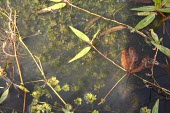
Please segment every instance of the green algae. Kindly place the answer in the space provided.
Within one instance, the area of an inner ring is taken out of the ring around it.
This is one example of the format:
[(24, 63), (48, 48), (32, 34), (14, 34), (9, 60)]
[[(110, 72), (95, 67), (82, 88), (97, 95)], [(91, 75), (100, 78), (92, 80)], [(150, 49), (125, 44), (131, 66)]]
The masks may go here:
[[(41, 9), (52, 5), (53, 3), (46, 1), (37, 0), (29, 1), (25, 1), (21, 0), (19, 1), (13, 0), (15, 1), (11, 1), (11, 7), (16, 10), (18, 15), (17, 18), (18, 28), (22, 37), (24, 41), (35, 55), (39, 57), (42, 63), (48, 78), (52, 76), (56, 76), (60, 80), (61, 84), (69, 84), (72, 91), (78, 94), (79, 90), (81, 92), (78, 96), (82, 97), (87, 92), (93, 92), (99, 95), (98, 99), (104, 95), (104, 94), (100, 92), (104, 89), (108, 89), (124, 74), (121, 72), (116, 76), (114, 80), (109, 83), (108, 82), (119, 69), (113, 65), (100, 56), (96, 51), (92, 50), (84, 57), (74, 62), (69, 64), (68, 61), (87, 45), (83, 41), (79, 40), (69, 28), (68, 26), (73, 26), (78, 29), (82, 31), (88, 23), (88, 21), (95, 17), (91, 15), (73, 8), (69, 6), (64, 7), (63, 9), (43, 14), (37, 14), (36, 12)], [(95, 13), (105, 16), (109, 18), (115, 18), (122, 21), (126, 21), (128, 16), (128, 12), (124, 9), (126, 5), (125, 3), (115, 3), (114, 1), (110, 0), (101, 1), (97, 0), (90, 0), (86, 1), (76, 0), (71, 0), (74, 4)], [(101, 52), (119, 64), (120, 64), (120, 53), (126, 46), (127, 41), (128, 37), (126, 33), (128, 31), (123, 31), (112, 33), (95, 39), (94, 44)], [(26, 55), (23, 64), (24, 70), (24, 77), (26, 77), (26, 80), (32, 81), (36, 80), (37, 75), (40, 75), (32, 63), (33, 63)], [(100, 19), (87, 31), (84, 33), (91, 38), (95, 34), (98, 29), (105, 30), (110, 28), (117, 25), (116, 24)], [(56, 86), (57, 91), (62, 89), (60, 87)], [(70, 99), (66, 98), (67, 101), (73, 101)], [(7, 25), (5, 24), (2, 26), (7, 27)], [(117, 13), (114, 12), (119, 9)], [(5, 23), (4, 19), (1, 20)], [(37, 34), (39, 30), (41, 32)], [(105, 90), (106, 93), (109, 90)], [(115, 97), (113, 100), (117, 98)]]

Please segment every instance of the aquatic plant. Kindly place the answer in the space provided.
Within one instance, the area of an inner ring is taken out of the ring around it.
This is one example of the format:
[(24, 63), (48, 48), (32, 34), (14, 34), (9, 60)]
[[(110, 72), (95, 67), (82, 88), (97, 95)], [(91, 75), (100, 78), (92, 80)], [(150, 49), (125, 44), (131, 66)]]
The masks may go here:
[[(109, 28), (100, 33), (100, 29), (97, 29), (93, 35), (91, 40), (90, 36), (91, 37), (88, 33), (87, 35), (73, 25), (68, 27), (82, 40), (88, 45), (83, 49), (76, 55), (72, 59), (67, 62), (73, 63), (83, 57), (88, 58), (84, 60), (90, 60), (89, 56), (93, 56), (94, 55), (89, 53), (93, 50), (107, 60), (120, 69), (128, 72), (124, 75), (117, 81), (106, 95), (99, 103), (99, 105), (103, 103), (115, 87), (126, 77), (127, 73), (133, 74), (140, 71), (146, 67), (144, 67), (147, 61), (149, 61), (149, 57), (147, 56), (143, 58), (140, 62), (137, 57), (139, 57), (133, 48), (128, 48), (122, 55), (126, 56), (126, 58), (122, 60), (123, 67), (117, 64), (117, 62), (112, 60), (98, 49), (95, 44), (96, 39), (105, 35), (125, 29), (135, 32), (147, 39), (147, 40), (158, 49), (156, 51), (161, 50), (165, 55), (170, 56), (170, 50), (162, 45), (161, 44), (162, 39), (158, 37), (154, 30), (150, 29), (149, 34), (151, 35), (147, 35), (139, 30), (145, 27), (151, 23), (155, 17), (157, 11), (163, 12), (167, 11), (159, 8), (164, 6), (165, 2), (159, 6), (160, 2), (155, 1), (155, 6), (151, 8), (148, 13), (144, 13), (150, 15), (142, 21), (137, 27), (132, 27), (126, 24), (117, 21), (112, 19), (110, 19), (95, 13), (93, 13), (85, 9), (81, 8), (66, 0), (52, 0), (50, 1), (57, 3), (53, 5), (42, 9), (37, 12), (39, 14), (43, 13), (52, 12), (55, 10), (61, 9), (67, 6), (71, 6), (76, 9), (81, 10), (91, 15), (96, 16), (96, 18), (89, 23), (86, 28), (84, 32), (96, 21), (98, 21), (99, 18), (105, 20), (118, 24), (118, 25)], [(75, 108), (72, 104), (67, 103), (59, 92), (63, 91), (67, 91), (71, 90), (71, 85), (66, 83), (63, 85), (60, 84), (60, 80), (54, 74), (50, 79), (46, 76), (42, 65), (39, 57), (34, 55), (23, 41), (24, 38), (22, 38), (17, 27), (17, 23), (15, 21), (16, 17), (16, 13), (14, 13), (15, 17), (13, 22), (12, 22), (14, 30), (14, 34), (17, 34), (16, 39), (27, 51), (35, 63), (41, 74), (41, 80), (31, 81), (32, 82), (40, 83), (44, 83), (34, 88), (34, 90), (31, 94), (33, 98), (32, 102), (30, 106), (30, 112), (50, 112), (55, 108), (55, 104), (53, 107), (52, 103), (45, 102), (40, 99), (44, 96), (48, 99), (51, 99), (53, 93), (61, 101), (63, 105), (60, 105), (59, 102), (55, 102), (58, 106), (56, 111), (61, 111), (67, 113), (72, 113), (82, 104), (85, 99), (86, 103), (93, 104), (98, 99), (97, 95), (91, 92), (85, 94), (84, 100), (80, 97), (75, 98), (73, 101), (76, 106)], [(29, 91), (25, 88), (20, 69), (19, 63), (17, 57), (18, 57), (16, 48), (14, 49), (15, 57), (19, 72), (20, 76), (21, 85), (13, 84), (24, 91), (25, 93)], [(170, 94), (170, 91), (160, 86), (159, 85), (154, 78), (153, 74), (152, 72), (152, 76), (154, 83), (148, 81), (134, 74), (134, 75), (150, 85), (154, 86), (163, 90), (166, 94)], [(3, 101), (7, 98), (8, 89), (4, 91), (3, 95), (1, 96), (0, 100)], [(62, 26), (59, 32), (69, 32), (66, 26)], [(93, 89), (100, 89), (104, 84), (100, 84)], [(155, 57), (152, 63), (151, 61), (152, 67), (157, 62)], [(91, 113), (96, 113), (100, 112), (92, 108)], [(72, 90), (79, 90), (79, 86), (72, 86), (74, 87)], [(5, 41), (2, 47), (7, 47), (7, 41)], [(25, 111), (25, 103), (24, 101), (23, 112)], [(93, 72), (94, 76), (99, 76), (95, 72)], [(8, 17), (4, 12), (0, 12), (4, 15)], [(23, 100), (26, 101), (26, 95)], [(105, 78), (100, 76), (99, 79)], [(68, 46), (72, 47), (72, 44), (68, 45)], [(106, 42), (110, 42), (106, 39), (105, 40)], [(54, 27), (56, 24), (54, 21)], [(141, 68), (135, 68), (139, 66)], [(79, 84), (82, 84), (81, 80)], [(167, 4), (166, 7), (169, 9)], [(154, 10), (153, 14), (151, 11)], [(144, 6), (144, 11), (146, 8)], [(158, 9), (154, 9), (155, 7)], [(51, 39), (54, 37), (50, 37)], [(12, 44), (16, 44), (15, 42)], [(48, 58), (50, 59), (50, 55)], [(75, 67), (74, 69), (76, 69), (76, 65)], [(4, 71), (0, 71), (2, 73)], [(8, 83), (12, 83), (11, 81)], [(60, 62), (55, 61), (58, 63)], [(153, 71), (153, 67), (152, 68)]]
[[(152, 109), (152, 113), (158, 113), (159, 109), (159, 100), (158, 98), (154, 105)], [(147, 107), (143, 107), (140, 109), (140, 113), (151, 113), (151, 109), (148, 109)]]

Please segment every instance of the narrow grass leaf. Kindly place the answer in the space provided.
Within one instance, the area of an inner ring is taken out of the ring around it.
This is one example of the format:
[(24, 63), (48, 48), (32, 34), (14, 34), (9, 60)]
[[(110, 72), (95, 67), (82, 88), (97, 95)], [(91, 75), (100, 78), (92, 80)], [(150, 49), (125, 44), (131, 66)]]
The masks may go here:
[(95, 34), (94, 34), (92, 39), (91, 42), (93, 42), (93, 41), (97, 36), (99, 33), (100, 29), (99, 28)]
[(6, 100), (7, 97), (9, 92), (9, 88), (7, 88), (3, 93), (0, 98), (0, 104), (5, 100)]
[(167, 1), (168, 0), (162, 0), (162, 5), (165, 5)]
[(71, 29), (79, 38), (88, 43), (90, 42), (90, 40), (85, 34), (71, 26), (69, 26)]
[(166, 7), (170, 6), (170, 0), (162, 0), (162, 6), (166, 6)]
[(157, 102), (156, 100), (154, 107), (153, 105), (152, 113), (158, 113), (159, 107), (159, 99), (157, 99)]
[(151, 23), (154, 19), (155, 18), (155, 14), (150, 14), (152, 15), (149, 15), (143, 19), (135, 26), (135, 30), (139, 30), (145, 27)]
[(156, 7), (154, 6), (142, 6), (144, 7), (133, 8), (130, 10), (141, 11), (155, 11), (156, 9)]
[(158, 11), (166, 13), (170, 13), (170, 7), (166, 8), (157, 9), (157, 11)]
[(38, 14), (42, 13), (46, 13), (54, 10), (60, 9), (66, 6), (66, 3), (58, 3), (56, 4), (51, 6), (38, 11), (37, 12)]
[(156, 43), (157, 42), (151, 41), (151, 43), (155, 46), (163, 53), (169, 57), (170, 57), (170, 49)]
[(49, 1), (56, 2), (61, 2), (63, 0), (51, 0)]
[(93, 38), (97, 38), (96, 37), (99, 33), (100, 29), (96, 30), (98, 31), (93, 35)]
[(74, 61), (82, 57), (88, 53), (91, 48), (89, 45), (88, 47), (86, 47), (81, 51), (73, 58), (69, 61), (69, 63)]
[(158, 42), (159, 40), (158, 36), (157, 35), (152, 28), (151, 30), (150, 28), (151, 35), (155, 42)]

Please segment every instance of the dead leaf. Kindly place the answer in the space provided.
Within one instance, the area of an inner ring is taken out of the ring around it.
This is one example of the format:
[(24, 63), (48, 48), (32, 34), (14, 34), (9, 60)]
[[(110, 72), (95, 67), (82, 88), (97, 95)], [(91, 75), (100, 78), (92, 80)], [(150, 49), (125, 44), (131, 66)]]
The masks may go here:
[(127, 73), (131, 74), (134, 73), (138, 72), (147, 68), (151, 68), (152, 65), (150, 64), (148, 64), (149, 58), (150, 60), (149, 55), (147, 55), (141, 60), (138, 59), (138, 55), (133, 47), (130, 47), (128, 48), (124, 50), (123, 50), (121, 58), (121, 63), (125, 70), (127, 70)]
[(85, 32), (87, 29), (90, 29), (88, 28), (96, 22), (96, 21), (100, 19), (100, 17), (96, 17), (92, 19), (88, 22), (88, 23), (84, 29)]
[(121, 61), (121, 63), (125, 70), (127, 70), (127, 72), (130, 72), (131, 69), (133, 69), (134, 61), (135, 58), (136, 60), (137, 56), (137, 55), (133, 47), (130, 47), (126, 49), (122, 52)]
[(120, 25), (119, 26), (113, 27), (106, 30), (100, 33), (99, 36), (100, 37), (104, 35), (106, 35), (113, 32), (121, 30), (127, 27)]

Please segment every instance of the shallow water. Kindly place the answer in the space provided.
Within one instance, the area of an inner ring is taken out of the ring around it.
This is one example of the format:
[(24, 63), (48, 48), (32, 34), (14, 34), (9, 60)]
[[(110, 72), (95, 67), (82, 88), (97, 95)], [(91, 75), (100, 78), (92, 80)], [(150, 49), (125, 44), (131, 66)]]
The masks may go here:
[[(74, 33), (70, 30), (68, 26), (73, 26), (84, 33), (91, 38), (100, 27), (102, 31), (117, 25), (116, 24), (100, 19), (86, 31), (82, 31), (88, 23), (94, 16), (69, 6), (57, 11), (43, 14), (36, 14), (37, 11), (53, 4), (52, 2), (38, 0), (28, 1), (19, 1), (15, 0), (11, 2), (11, 7), (17, 10), (18, 17), (17, 18), (18, 28), (25, 44), (28, 46), (32, 53), (40, 58), (46, 77), (56, 76), (61, 86), (67, 83), (70, 85), (70, 91), (66, 92), (62, 91), (59, 93), (63, 99), (74, 107), (76, 113), (83, 113), (91, 112), (95, 109), (100, 111), (102, 113), (137, 113), (141, 107), (152, 104), (148, 107), (152, 107), (155, 100), (150, 102), (151, 89), (147, 89), (142, 81), (132, 75), (129, 80), (125, 79), (110, 93), (105, 103), (99, 106), (97, 105), (117, 81), (126, 73), (102, 57), (93, 49), (86, 55), (82, 58), (72, 63), (67, 62), (74, 57), (77, 53), (87, 46), (82, 40), (78, 39)], [(121, 51), (125, 48), (131, 46), (136, 48), (138, 52), (147, 53), (150, 48), (140, 36), (131, 33), (127, 30), (123, 30), (95, 39), (94, 44), (100, 51), (120, 65), (120, 59)], [(109, 0), (102, 1), (96, 0), (80, 1), (82, 0), (73, 0), (72, 3), (90, 11), (104, 16), (108, 18), (112, 18), (124, 23), (127, 23), (133, 26), (138, 22), (134, 19), (135, 15), (129, 10), (133, 5), (129, 5), (128, 1), (120, 0), (116, 2)], [(43, 79), (35, 64), (27, 52), (23, 52), (27, 54), (24, 58), (20, 58), (20, 60), (24, 82), (31, 82), (24, 85), (31, 91), (33, 91), (35, 84), (41, 85), (44, 83), (30, 83), (33, 81)], [(4, 112), (14, 109), (20, 113), (22, 110), (23, 97), (22, 93), (18, 98), (18, 92), (13, 88), (11, 88), (10, 94), (6, 101), (1, 106), (1, 110)], [(87, 104), (83, 96), (88, 93), (92, 93), (98, 96), (93, 105)], [(51, 90), (49, 90), (52, 95), (52, 100), (45, 97), (40, 98), (42, 102), (48, 102), (52, 105), (56, 100), (58, 104), (63, 105), (61, 102)], [(82, 105), (76, 107), (73, 102), (77, 97), (81, 97), (83, 100)], [(29, 93), (27, 97), (27, 108), (31, 104), (32, 98)], [(15, 83), (19, 83), (19, 76), (17, 71), (15, 71)], [(61, 112), (61, 106), (52, 110), (55, 112)], [(15, 103), (10, 104), (11, 100)], [(0, 25), (4, 26), (2, 22)], [(145, 72), (142, 73), (144, 76)], [(16, 69), (15, 63), (14, 66)]]

